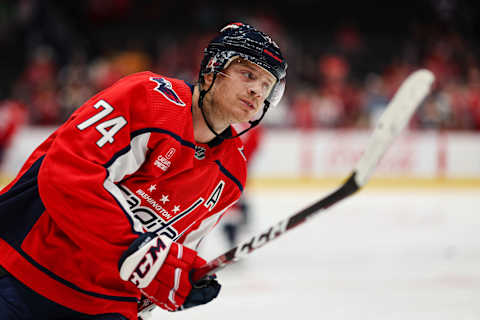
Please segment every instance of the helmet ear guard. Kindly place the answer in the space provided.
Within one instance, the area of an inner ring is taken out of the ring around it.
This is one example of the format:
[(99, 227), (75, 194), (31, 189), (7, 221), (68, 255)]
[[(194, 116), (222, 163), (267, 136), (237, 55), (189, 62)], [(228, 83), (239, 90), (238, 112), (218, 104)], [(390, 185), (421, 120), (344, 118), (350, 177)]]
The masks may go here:
[(284, 77), (283, 79), (277, 80), (270, 93), (266, 100), (270, 103), (271, 106), (275, 106), (279, 103), (283, 96), (285, 89), (286, 84), (286, 80)]

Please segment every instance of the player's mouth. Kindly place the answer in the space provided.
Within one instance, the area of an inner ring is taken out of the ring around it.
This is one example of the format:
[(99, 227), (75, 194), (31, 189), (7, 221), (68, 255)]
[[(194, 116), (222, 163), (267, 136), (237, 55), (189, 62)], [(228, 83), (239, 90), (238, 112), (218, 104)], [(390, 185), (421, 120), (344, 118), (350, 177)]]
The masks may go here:
[(246, 105), (249, 109), (256, 110), (256, 108), (254, 104), (250, 101), (246, 99), (240, 99), (244, 105)]

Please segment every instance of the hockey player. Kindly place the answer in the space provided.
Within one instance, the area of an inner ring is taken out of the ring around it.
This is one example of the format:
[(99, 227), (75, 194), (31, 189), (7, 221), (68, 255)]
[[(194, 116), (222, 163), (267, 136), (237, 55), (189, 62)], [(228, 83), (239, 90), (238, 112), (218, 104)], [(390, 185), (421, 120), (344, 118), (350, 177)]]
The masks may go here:
[(204, 53), (197, 84), (192, 86), (183, 81), (148, 72), (127, 76), (85, 102), (67, 121), (32, 153), (14, 180), (0, 192), (0, 319), (137, 319), (137, 302), (143, 294), (163, 309), (174, 311), (206, 303), (217, 296), (220, 286), (213, 278), (208, 279), (199, 286), (190, 282), (191, 271), (206, 262), (196, 254), (197, 245), (241, 195), (246, 178), (246, 166), (241, 143), (231, 124), (250, 121), (250, 127), (258, 124), (270, 105), (276, 104), (282, 96), (287, 65), (277, 45), (265, 34), (246, 24), (236, 23), (226, 26), (209, 44)]

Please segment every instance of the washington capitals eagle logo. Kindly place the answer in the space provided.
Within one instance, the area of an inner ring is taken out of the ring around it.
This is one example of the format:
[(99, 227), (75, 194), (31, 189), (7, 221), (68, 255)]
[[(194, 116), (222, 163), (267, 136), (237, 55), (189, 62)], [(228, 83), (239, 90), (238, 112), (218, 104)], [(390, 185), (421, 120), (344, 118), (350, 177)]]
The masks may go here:
[(157, 87), (154, 88), (155, 91), (157, 91), (162, 94), (165, 98), (179, 106), (186, 106), (186, 105), (180, 98), (176, 92), (172, 89), (172, 85), (171, 82), (163, 78), (155, 77), (150, 77), (150, 79), (148, 79), (157, 83)]

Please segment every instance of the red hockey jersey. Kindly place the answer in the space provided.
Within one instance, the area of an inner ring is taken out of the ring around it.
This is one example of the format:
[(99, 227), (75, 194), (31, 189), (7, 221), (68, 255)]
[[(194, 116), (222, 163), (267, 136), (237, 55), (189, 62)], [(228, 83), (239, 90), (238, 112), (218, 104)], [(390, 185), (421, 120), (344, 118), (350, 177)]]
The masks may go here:
[(240, 139), (215, 139), (206, 145), (194, 141), (191, 106), (193, 88), (182, 81), (147, 72), (127, 76), (90, 99), (71, 116), (69, 120), (36, 149), (24, 165), (15, 180), (2, 190), (0, 197), (0, 216), (3, 221), (0, 227), (0, 264), (15, 277), (32, 289), (55, 302), (77, 311), (89, 314), (120, 313), (130, 319), (136, 319), (138, 290), (132, 283), (121, 280), (117, 264), (121, 255), (140, 234), (147, 231), (163, 234), (193, 248), (218, 221), (226, 210), (240, 197), (246, 178), (246, 167)]

